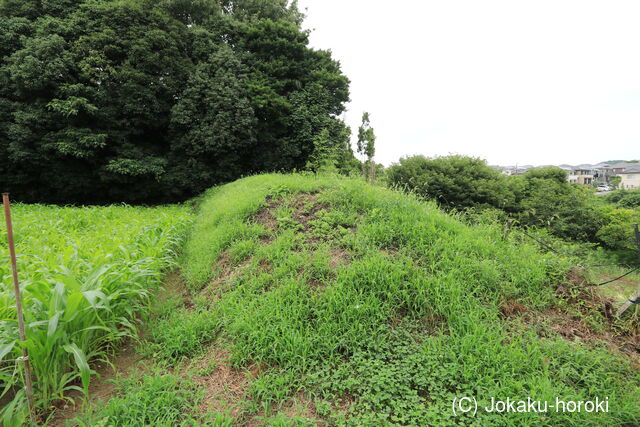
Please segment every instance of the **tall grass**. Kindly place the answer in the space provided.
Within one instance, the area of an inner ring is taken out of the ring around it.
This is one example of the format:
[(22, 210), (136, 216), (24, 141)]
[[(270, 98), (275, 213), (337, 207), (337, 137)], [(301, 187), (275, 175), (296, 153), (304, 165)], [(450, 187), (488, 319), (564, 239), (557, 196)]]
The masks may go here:
[[(524, 242), (493, 224), (469, 225), (416, 198), (352, 180), (312, 176), (271, 174), (247, 178), (222, 187), (204, 199), (180, 263), (193, 293), (216, 294), (208, 303), (213, 328), (220, 328), (231, 344), (232, 358), (239, 366), (258, 363), (271, 368), (253, 383), (254, 394), (263, 408), (283, 403), (283, 397), (302, 387), (318, 398), (330, 423), (354, 425), (451, 425), (464, 424), (491, 425), (637, 425), (640, 421), (638, 374), (626, 359), (603, 349), (565, 341), (547, 330), (547, 340), (517, 320), (503, 317), (500, 306), (507, 301), (516, 301), (532, 312), (562, 306), (554, 288), (565, 281), (570, 265), (567, 259), (540, 251), (535, 242)], [(610, 397), (612, 409), (609, 413), (494, 414), (481, 413), (454, 418), (450, 410), (453, 397), (473, 396), (485, 404), (489, 398), (581, 400)], [(291, 212), (295, 193), (318, 192), (318, 202), (327, 208), (302, 228)], [(279, 229), (269, 231), (252, 217), (271, 200), (281, 203), (273, 213)], [(221, 258), (238, 269), (226, 277), (215, 265)], [(348, 262), (330, 264), (336, 253), (346, 254)], [(346, 412), (340, 413), (338, 399), (352, 400)], [(190, 351), (204, 344), (198, 337)]]
[[(136, 332), (136, 316), (148, 306), (150, 298), (158, 287), (164, 270), (173, 264), (177, 249), (190, 222), (188, 209), (176, 206), (152, 208), (138, 208), (123, 206), (75, 208), (17, 204), (13, 208), (14, 227), (26, 327), (26, 344), (32, 369), (38, 409), (44, 410), (56, 399), (64, 398), (71, 389), (87, 393), (92, 373), (89, 361), (106, 360), (114, 346), (124, 338), (134, 336)], [(15, 305), (5, 238), (0, 245), (0, 360), (0, 392), (3, 400), (11, 402), (0, 410), (6, 424), (17, 424), (25, 414), (22, 378), (18, 364), (6, 361), (20, 356)]]

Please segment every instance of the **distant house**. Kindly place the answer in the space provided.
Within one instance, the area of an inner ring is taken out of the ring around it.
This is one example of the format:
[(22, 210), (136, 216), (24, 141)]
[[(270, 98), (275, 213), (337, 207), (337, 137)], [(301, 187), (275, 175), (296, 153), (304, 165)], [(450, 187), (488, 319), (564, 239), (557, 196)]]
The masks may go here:
[(521, 175), (525, 173), (530, 169), (526, 167), (508, 167), (503, 170), (502, 169), (502, 174), (510, 176)]
[(640, 164), (630, 164), (630, 166), (625, 167), (623, 171), (616, 174), (621, 177), (621, 181), (619, 187), (623, 189), (640, 189)]
[(615, 175), (614, 169), (611, 164), (602, 163), (597, 165), (593, 166), (594, 176), (594, 184), (609, 184), (611, 180)]
[(569, 183), (578, 183), (578, 175), (574, 174), (574, 169), (572, 166), (566, 165), (562, 165), (558, 168), (565, 170), (567, 173), (567, 179)]
[(598, 176), (598, 172), (593, 166), (589, 165), (580, 165), (572, 168), (569, 172), (568, 181), (582, 185), (590, 185), (594, 184), (596, 179)]
[(619, 174), (623, 172), (629, 167), (639, 165), (636, 163), (622, 162), (617, 163), (608, 166), (612, 169), (613, 174)]

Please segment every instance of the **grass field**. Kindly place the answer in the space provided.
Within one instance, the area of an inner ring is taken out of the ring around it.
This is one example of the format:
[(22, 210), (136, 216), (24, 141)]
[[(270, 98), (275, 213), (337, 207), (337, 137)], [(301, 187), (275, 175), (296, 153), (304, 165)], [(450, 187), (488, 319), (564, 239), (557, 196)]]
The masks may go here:
[[(629, 342), (637, 338), (637, 323), (614, 323), (601, 311), (595, 296), (581, 288), (570, 258), (542, 252), (537, 245), (491, 224), (469, 225), (416, 198), (354, 180), (326, 176), (273, 174), (250, 177), (213, 189), (204, 195), (178, 258), (179, 269), (165, 279), (165, 290), (152, 306), (143, 341), (136, 347), (140, 360), (130, 369), (120, 369), (115, 389), (105, 401), (90, 400), (84, 409), (63, 420), (70, 425), (280, 425), (636, 425), (640, 424), (638, 353)], [(609, 399), (609, 412), (487, 413), (452, 413), (453, 398), (475, 397), (482, 408), (493, 398), (577, 401)], [(181, 232), (169, 231), (189, 216), (179, 207), (170, 215), (162, 209), (137, 211), (146, 218), (166, 216), (165, 243), (153, 246), (163, 261), (154, 272), (164, 269), (172, 255), (163, 247), (174, 247)], [(157, 273), (149, 285), (136, 288), (156, 292)], [(67, 367), (74, 361), (67, 355)]]
[[(92, 372), (88, 362), (94, 363), (109, 356), (114, 348), (126, 337), (134, 336), (137, 329), (137, 316), (146, 312), (150, 299), (156, 292), (165, 270), (171, 265), (191, 218), (187, 207), (136, 208), (125, 206), (75, 208), (15, 204), (12, 209), (19, 274), (22, 289), (28, 351), (33, 372), (36, 404), (43, 413), (49, 412), (51, 403), (65, 396), (73, 389), (88, 390)], [(13, 289), (6, 239), (0, 241), (0, 355), (2, 359), (14, 359), (20, 355)], [(0, 379), (3, 407), (1, 411), (5, 425), (17, 425), (25, 415), (26, 402), (22, 387), (22, 370), (16, 363), (0, 363)], [(3, 219), (0, 231), (5, 232)]]

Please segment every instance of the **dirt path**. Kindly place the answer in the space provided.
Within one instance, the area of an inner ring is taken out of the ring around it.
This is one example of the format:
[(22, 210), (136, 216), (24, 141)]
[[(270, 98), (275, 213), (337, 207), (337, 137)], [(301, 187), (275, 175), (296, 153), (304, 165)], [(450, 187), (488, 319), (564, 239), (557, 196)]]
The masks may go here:
[[(129, 375), (131, 368), (136, 367), (136, 371), (139, 372), (145, 368), (138, 363), (143, 359), (135, 350), (135, 344), (131, 342), (127, 342), (118, 352), (111, 362), (112, 365), (101, 363), (92, 367), (98, 374), (99, 376), (93, 377), (89, 388), (89, 398), (88, 403), (92, 404), (96, 404), (100, 401), (105, 402), (109, 399), (114, 389), (113, 379), (120, 375)], [(73, 392), (68, 397), (72, 398), (74, 402), (67, 402), (57, 408), (47, 425), (52, 426), (59, 426), (74, 425), (72, 420), (80, 414), (83, 408), (83, 395), (79, 392)]]

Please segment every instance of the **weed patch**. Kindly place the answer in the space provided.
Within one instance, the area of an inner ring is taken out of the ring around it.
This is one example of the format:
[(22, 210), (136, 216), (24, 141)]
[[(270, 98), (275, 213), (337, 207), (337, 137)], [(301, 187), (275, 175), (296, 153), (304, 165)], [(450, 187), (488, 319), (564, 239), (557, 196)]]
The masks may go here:
[[(243, 420), (255, 419), (276, 425), (315, 422), (342, 425), (443, 425), (461, 423), (495, 424), (593, 422), (593, 414), (546, 415), (540, 418), (524, 414), (489, 414), (454, 417), (449, 408), (455, 396), (518, 396), (524, 392), (537, 398), (585, 399), (585, 395), (614, 396), (619, 410), (599, 417), (598, 423), (634, 423), (640, 413), (627, 404), (638, 397), (637, 374), (623, 355), (613, 355), (603, 348), (538, 335), (529, 328), (515, 326), (513, 319), (557, 309), (564, 304), (578, 308), (580, 298), (568, 299), (558, 292), (558, 283), (569, 274), (571, 264), (503, 232), (498, 226), (490, 224), (468, 225), (417, 199), (355, 181), (293, 175), (266, 175), (244, 179), (225, 187), (207, 204), (221, 206), (219, 227), (228, 228), (229, 220), (243, 218), (233, 235), (242, 235), (257, 225), (265, 230), (257, 242), (230, 238), (224, 247), (238, 246), (239, 255), (230, 269), (233, 281), (220, 288), (212, 308), (220, 317), (221, 331), (230, 348), (230, 363), (238, 367), (263, 366), (268, 370), (245, 383)], [(303, 394), (308, 412), (290, 412), (291, 402)], [(185, 270), (202, 261), (193, 255), (183, 259)], [(235, 194), (230, 206), (223, 203), (226, 190)], [(224, 234), (214, 228), (212, 236)]]
[(221, 326), (218, 317), (215, 312), (202, 309), (189, 310), (185, 308), (170, 311), (167, 316), (153, 320), (150, 327), (150, 335), (152, 342), (150, 347), (155, 356), (171, 360), (176, 360), (186, 356), (191, 356), (202, 348), (203, 344), (210, 342), (214, 339)]
[(103, 408), (98, 407), (94, 413), (86, 416), (86, 420), (78, 422), (83, 425), (137, 426), (142, 425), (164, 426), (189, 425), (198, 425), (203, 419), (195, 415), (195, 409), (202, 398), (202, 393), (197, 390), (193, 384), (174, 375), (158, 373), (154, 374), (146, 374), (140, 377), (122, 378), (116, 388), (116, 393)]

